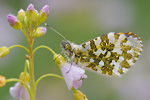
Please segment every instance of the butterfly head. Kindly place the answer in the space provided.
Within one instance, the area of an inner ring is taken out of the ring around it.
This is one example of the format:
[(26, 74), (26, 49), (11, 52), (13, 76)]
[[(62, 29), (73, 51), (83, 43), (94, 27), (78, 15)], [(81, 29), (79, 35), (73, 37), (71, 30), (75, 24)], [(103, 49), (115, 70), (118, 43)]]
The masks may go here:
[(68, 41), (62, 40), (61, 43), (61, 47), (65, 55), (70, 58), (72, 54), (73, 50), (72, 52), (72, 47), (70, 41), (66, 40)]

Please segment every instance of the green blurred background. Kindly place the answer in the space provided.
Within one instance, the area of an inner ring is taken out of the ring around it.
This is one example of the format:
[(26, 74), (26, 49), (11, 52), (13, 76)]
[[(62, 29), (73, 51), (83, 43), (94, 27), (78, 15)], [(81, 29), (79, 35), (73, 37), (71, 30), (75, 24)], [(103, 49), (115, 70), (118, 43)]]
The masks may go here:
[[(9, 46), (17, 44), (28, 46), (25, 37), (21, 32), (10, 27), (6, 17), (9, 13), (16, 15), (21, 8), (25, 10), (30, 3), (34, 4), (35, 9), (39, 10), (46, 4), (50, 6), (50, 14), (46, 22), (55, 29), (65, 36), (70, 41), (78, 44), (108, 33), (109, 32), (132, 32), (137, 34), (143, 40), (144, 50), (138, 61), (136, 63), (130, 70), (127, 74), (124, 74), (121, 78), (115, 77), (109, 77), (92, 72), (93, 71), (86, 70), (86, 74), (88, 75), (88, 78), (84, 80), (81, 88), (78, 88), (86, 95), (89, 100), (150, 100), (150, 43), (150, 1), (148, 0), (85, 0), (0, 0), (0, 46)], [(54, 77), (49, 77), (44, 79), (38, 84), (37, 91), (37, 100), (74, 100), (73, 92), (68, 90), (64, 81)], [(13, 48), (10, 52), (6, 57), (0, 59), (0, 75), (6, 76), (6, 78), (18, 78), (20, 73), (20, 72), (24, 70), (25, 56), (26, 52), (20, 48)], [(37, 78), (44, 74), (51, 73), (61, 75), (60, 70), (56, 66), (52, 58), (52, 54), (48, 50), (40, 49), (35, 54), (35, 78)], [(46, 45), (52, 48), (56, 52), (61, 53), (60, 42), (63, 39), (51, 30), (49, 28), (46, 35), (40, 38), (37, 38), (35, 41), (34, 47), (41, 45)], [(9, 93), (9, 88), (16, 83), (9, 83), (4, 87), (0, 88), (0, 100), (16, 100), (11, 97)]]

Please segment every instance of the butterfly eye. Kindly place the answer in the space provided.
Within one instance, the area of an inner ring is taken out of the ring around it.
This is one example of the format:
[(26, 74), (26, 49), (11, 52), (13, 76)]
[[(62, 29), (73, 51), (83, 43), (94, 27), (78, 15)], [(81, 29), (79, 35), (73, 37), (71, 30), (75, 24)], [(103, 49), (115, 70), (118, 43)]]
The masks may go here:
[(66, 48), (69, 48), (69, 44), (66, 44)]
[(69, 50), (71, 46), (69, 45), (71, 44), (66, 44), (65, 47)]

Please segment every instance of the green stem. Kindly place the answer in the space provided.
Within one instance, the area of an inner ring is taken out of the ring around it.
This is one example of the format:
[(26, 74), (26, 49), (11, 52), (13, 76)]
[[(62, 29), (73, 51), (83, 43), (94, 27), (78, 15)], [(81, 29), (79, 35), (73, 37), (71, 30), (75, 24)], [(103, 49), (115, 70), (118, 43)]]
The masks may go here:
[[(35, 22), (31, 31), (34, 32), (32, 31), (36, 30), (37, 26), (38, 28), (37, 23), (37, 21), (36, 24)], [(33, 34), (32, 33), (32, 35), (33, 35)]]
[(45, 48), (52, 52), (52, 54), (56, 54), (52, 49), (46, 46), (40, 45), (42, 46), (38, 46), (38, 47), (34, 49), (33, 54), (40, 48)]
[(49, 76), (53, 76), (61, 79), (64, 80), (63, 77), (60, 76), (55, 74), (46, 74), (44, 75), (43, 75), (36, 81), (35, 85), (37, 86), (37, 85), (41, 79), (45, 78)]
[(10, 79), (6, 79), (7, 84), (8, 82), (12, 82), (16, 81), (22, 83), (27, 89), (29, 93), (29, 94), (31, 98), (31, 92), (27, 84), (23, 81), (18, 79), (12, 78)]
[(28, 52), (30, 51), (25, 47), (21, 45), (14, 45), (8, 48), (11, 49), (15, 47), (20, 47), (24, 49)]
[(29, 64), (29, 72), (30, 76), (29, 74), (30, 78), (30, 86), (31, 94), (32, 94), (30, 98), (30, 100), (35, 100), (36, 92), (35, 80), (34, 75), (34, 64), (33, 51), (32, 49), (33, 47), (34, 38), (30, 37), (29, 42), (29, 57), (30, 55)]
[(29, 70), (29, 62), (30, 61), (26, 60), (25, 63), (24, 73), (27, 74), (27, 67)]
[(72, 91), (75, 93), (78, 91), (76, 89), (72, 87)]
[[(27, 40), (29, 41), (28, 37), (28, 33), (25, 28), (24, 26), (22, 30), (21, 28), (21, 32), (23, 32)], [(24, 29), (24, 30), (23, 31), (23, 29)]]

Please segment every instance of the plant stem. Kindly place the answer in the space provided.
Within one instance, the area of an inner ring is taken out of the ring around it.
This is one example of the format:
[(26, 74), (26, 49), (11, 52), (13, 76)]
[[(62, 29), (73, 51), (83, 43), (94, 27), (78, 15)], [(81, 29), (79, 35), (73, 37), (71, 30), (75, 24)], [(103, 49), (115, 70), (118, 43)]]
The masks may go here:
[(43, 45), (39, 46), (34, 49), (33, 54), (39, 49), (41, 48), (45, 48), (49, 50), (51, 52), (52, 52), (53, 55), (56, 54), (51, 48)]
[(32, 36), (29, 40), (29, 57), (30, 55), (29, 63), (29, 67), (30, 81), (30, 86), (31, 94), (32, 94), (30, 98), (30, 100), (35, 100), (36, 92), (36, 88), (34, 74), (34, 64), (33, 51), (33, 45), (34, 39)]
[(20, 47), (27, 51), (28, 53), (28, 49), (25, 47), (21, 45), (14, 45), (8, 48), (11, 49), (16, 47)]
[(43, 75), (37, 80), (35, 84), (36, 84), (37, 87), (37, 85), (41, 79), (45, 78), (49, 76), (53, 76), (61, 79), (64, 80), (63, 77), (60, 76), (55, 74), (47, 74)]

